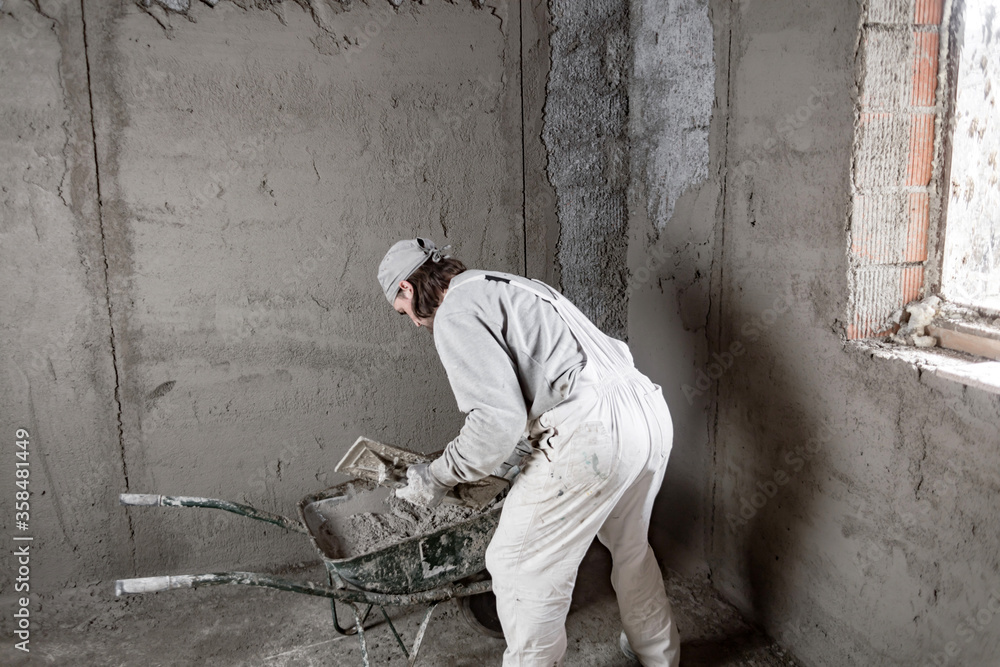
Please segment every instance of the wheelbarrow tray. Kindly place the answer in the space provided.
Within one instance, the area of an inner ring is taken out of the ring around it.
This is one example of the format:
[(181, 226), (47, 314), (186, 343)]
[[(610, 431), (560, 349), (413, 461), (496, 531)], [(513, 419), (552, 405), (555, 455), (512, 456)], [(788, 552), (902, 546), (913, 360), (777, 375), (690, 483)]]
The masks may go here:
[(379, 507), (392, 491), (365, 480), (355, 480), (303, 498), (299, 504), (299, 515), (333, 579), (365, 591), (388, 594), (409, 594), (433, 589), (474, 576), (485, 570), (485, 552), (499, 521), (500, 509), (477, 513), (466, 519), (444, 525), (430, 532), (396, 540), (389, 538), (381, 540), (366, 552), (350, 542), (352, 531), (348, 529), (350, 518), (359, 512)]

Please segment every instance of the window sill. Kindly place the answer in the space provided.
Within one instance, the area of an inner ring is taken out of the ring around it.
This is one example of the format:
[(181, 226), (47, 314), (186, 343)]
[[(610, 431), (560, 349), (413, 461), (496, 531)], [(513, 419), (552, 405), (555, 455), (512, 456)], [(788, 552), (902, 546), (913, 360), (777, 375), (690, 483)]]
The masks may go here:
[(847, 350), (856, 350), (873, 358), (888, 359), (904, 362), (925, 372), (994, 394), (1000, 394), (1000, 362), (942, 348), (918, 348), (870, 339), (856, 341), (847, 341)]

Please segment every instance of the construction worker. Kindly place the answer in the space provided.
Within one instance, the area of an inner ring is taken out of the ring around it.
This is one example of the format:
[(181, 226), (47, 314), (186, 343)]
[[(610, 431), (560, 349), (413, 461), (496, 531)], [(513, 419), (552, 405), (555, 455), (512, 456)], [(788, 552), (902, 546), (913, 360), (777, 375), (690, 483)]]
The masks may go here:
[(565, 623), (579, 566), (595, 534), (613, 555), (612, 577), (624, 629), (620, 637), (621, 649), (647, 666), (678, 667), (679, 641), (658, 565), (647, 538), (651, 511), (665, 471), (674, 432), (661, 389), (636, 369), (627, 345), (605, 335), (570, 302), (544, 283), (507, 273), (470, 270), (425, 238), (396, 242), (379, 265), (378, 279), (393, 309), (430, 331), (460, 410), (468, 415), (460, 432), (433, 462), (409, 467), (406, 487), (397, 490), (397, 497), (433, 508), (454, 485), (484, 478), (506, 461), (525, 432), (533, 448), (504, 502), (499, 524), (485, 555), (506, 642), (503, 667), (560, 666), (567, 644)]

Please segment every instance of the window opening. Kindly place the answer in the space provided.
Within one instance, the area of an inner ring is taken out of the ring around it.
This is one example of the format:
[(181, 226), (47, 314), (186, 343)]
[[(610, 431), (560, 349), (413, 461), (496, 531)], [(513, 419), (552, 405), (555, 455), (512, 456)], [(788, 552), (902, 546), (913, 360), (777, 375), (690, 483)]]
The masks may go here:
[(956, 27), (956, 34), (961, 40), (958, 52), (951, 143), (950, 169), (944, 215), (944, 243), (941, 274), (941, 294), (946, 300), (1000, 315), (1000, 104), (1000, 0), (965, 0), (964, 11), (955, 13), (961, 24)]

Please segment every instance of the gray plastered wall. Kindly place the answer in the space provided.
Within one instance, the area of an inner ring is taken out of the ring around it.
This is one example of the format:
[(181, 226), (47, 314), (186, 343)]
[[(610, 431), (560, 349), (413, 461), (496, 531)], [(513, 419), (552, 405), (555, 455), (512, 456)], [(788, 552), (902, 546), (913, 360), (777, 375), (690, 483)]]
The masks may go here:
[(188, 16), (118, 2), (42, 2), (45, 17), (29, 2), (5, 2), (0, 20), (0, 49), (4, 49), (6, 187), (2, 247), (9, 298), (5, 299), (4, 433), (26, 426), (32, 434), (33, 525), (38, 556), (33, 576), (41, 595), (72, 583), (142, 575), (275, 567), (316, 558), (308, 542), (274, 528), (210, 510), (121, 508), (119, 492), (220, 497), (294, 516), (297, 499), (344, 479), (331, 470), (358, 434), (420, 451), (440, 450), (462, 423), (429, 335), (391, 311), (374, 279), (377, 263), (393, 241), (420, 234), (448, 244), (469, 265), (524, 272), (520, 16), (503, 5), (479, 9), (470, 3), (374, 3), (315, 16), (294, 3), (262, 10), (225, 3), (192, 6)]
[[(995, 530), (997, 516), (1000, 403), (998, 396), (923, 373), (905, 362), (877, 359), (843, 339), (848, 289), (847, 234), (859, 7), (851, 3), (768, 3), (751, 1), (718, 8), (717, 20), (729, 32), (729, 58), (719, 57), (729, 74), (725, 152), (725, 215), (720, 219), (716, 261), (720, 268), (711, 299), (719, 304), (719, 327), (709, 345), (720, 352), (739, 342), (745, 350), (718, 380), (714, 423), (712, 520), (708, 563), (715, 584), (807, 665), (922, 665), (936, 657), (950, 664), (986, 665), (995, 659), (1000, 631), (993, 612), (970, 619), (1000, 602), (1000, 548)], [(750, 159), (755, 168), (743, 174), (739, 166)], [(779, 139), (770, 150), (765, 142), (770, 135)]]

